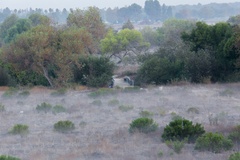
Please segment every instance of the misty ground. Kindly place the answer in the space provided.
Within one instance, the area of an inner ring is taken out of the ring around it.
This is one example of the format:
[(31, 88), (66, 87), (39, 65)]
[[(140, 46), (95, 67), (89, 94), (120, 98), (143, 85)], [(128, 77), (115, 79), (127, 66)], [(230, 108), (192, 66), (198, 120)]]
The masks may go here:
[[(164, 144), (161, 140), (161, 136), (163, 129), (174, 117), (178, 115), (195, 122), (201, 123), (207, 131), (221, 132), (227, 135), (231, 128), (239, 123), (240, 117), (239, 113), (240, 109), (240, 83), (233, 84), (218, 84), (196, 85), (168, 86), (153, 86), (136, 93), (121, 93), (95, 98), (89, 97), (90, 90), (70, 90), (63, 96), (51, 96), (52, 90), (40, 87), (30, 89), (30, 96), (23, 98), (18, 97), (6, 98), (2, 97), (6, 89), (1, 88), (0, 93), (0, 101), (5, 107), (6, 111), (0, 113), (0, 136), (1, 140), (0, 147), (1, 154), (6, 154), (18, 157), (24, 160), (78, 160), (82, 159), (119, 160), (154, 160), (158, 159), (169, 160), (226, 160), (233, 151), (216, 154), (208, 152), (199, 152), (194, 150), (194, 145), (188, 144), (184, 146), (182, 153), (178, 154)], [(143, 134), (139, 133), (131, 134), (128, 132), (129, 124), (135, 119), (140, 117), (140, 111), (148, 111), (153, 113), (152, 118), (159, 124), (159, 128), (155, 133)], [(60, 104), (67, 108), (67, 113), (52, 114), (54, 113), (38, 113), (35, 107), (43, 102), (47, 102), (53, 105)], [(76, 130), (65, 134), (53, 131), (53, 124), (61, 120), (69, 120), (75, 123)], [(30, 132), (27, 136), (11, 135), (8, 132), (12, 126), (19, 123), (28, 125)], [(209, 116), (218, 118), (218, 125), (210, 125)], [(119, 105), (133, 106), (133, 109), (126, 111), (119, 109)], [(110, 100), (119, 100), (120, 104), (115, 106), (108, 106)], [(189, 108), (195, 108), (199, 110), (199, 114), (193, 113), (188, 111)], [(94, 105), (93, 102), (99, 99), (103, 105)]]

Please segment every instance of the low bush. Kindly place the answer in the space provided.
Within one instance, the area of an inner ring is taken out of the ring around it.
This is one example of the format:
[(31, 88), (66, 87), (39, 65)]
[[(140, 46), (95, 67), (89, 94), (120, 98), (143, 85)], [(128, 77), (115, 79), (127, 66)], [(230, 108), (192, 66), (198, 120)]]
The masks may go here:
[(68, 121), (58, 121), (58, 122), (54, 124), (54, 127), (55, 131), (66, 133), (65, 132), (71, 131), (75, 129), (75, 126), (73, 122), (66, 120)]
[(191, 108), (188, 108), (187, 112), (190, 113), (199, 114), (200, 113), (198, 109), (194, 107), (189, 107)]
[(116, 90), (107, 88), (104, 88), (100, 89), (96, 90), (98, 91), (91, 92), (88, 96), (92, 98), (95, 98), (105, 96), (116, 94), (118, 92)]
[(30, 128), (26, 125), (20, 124), (15, 124), (17, 125), (12, 126), (14, 127), (8, 132), (15, 135), (19, 134), (20, 135), (25, 135), (29, 132), (28, 128)]
[(44, 102), (39, 105), (37, 105), (36, 110), (39, 112), (43, 112), (47, 113), (47, 112), (51, 111), (52, 107), (52, 105), (45, 102)]
[(173, 141), (177, 140), (181, 141), (187, 138), (189, 143), (191, 143), (195, 142), (198, 137), (205, 133), (205, 131), (203, 127), (199, 124), (193, 125), (192, 121), (191, 121), (184, 119), (178, 119), (170, 122), (164, 129), (164, 131), (162, 135), (162, 139), (165, 141), (169, 140), (173, 140)]
[(232, 140), (229, 139), (224, 137), (222, 134), (217, 133), (213, 133), (209, 132), (211, 133), (206, 133), (198, 138), (197, 138), (195, 146), (195, 149), (201, 151), (210, 151), (216, 153), (220, 153), (220, 152), (229, 150), (233, 147), (233, 143)]
[(111, 106), (115, 106), (119, 105), (120, 101), (119, 103), (119, 100), (115, 99), (111, 99), (113, 100), (108, 101), (108, 105)]
[(139, 118), (134, 120), (133, 120), (131, 124), (130, 125), (129, 132), (131, 133), (138, 132), (147, 133), (151, 132), (156, 131), (158, 126), (157, 123), (154, 122), (153, 119), (147, 118)]
[(236, 152), (238, 153), (231, 154), (228, 160), (240, 160), (240, 152)]
[(134, 107), (130, 105), (121, 105), (120, 107), (119, 105), (119, 110), (123, 111), (121, 112), (126, 112), (132, 110)]
[(177, 141), (179, 140), (174, 141), (170, 140), (169, 141), (165, 141), (166, 145), (170, 148), (174, 150), (177, 154), (181, 153), (182, 150), (187, 140), (187, 139), (183, 141)]
[(18, 93), (18, 89), (16, 88), (10, 87), (8, 90), (3, 93), (2, 97), (6, 98), (10, 98), (17, 95)]
[(17, 95), (20, 97), (26, 97), (30, 95), (30, 92), (28, 91), (22, 91)]
[(18, 158), (6, 155), (1, 155), (0, 158), (0, 160), (21, 160)]
[(61, 105), (57, 105), (52, 108), (52, 112), (55, 114), (56, 113), (66, 112), (66, 109)]
[(153, 115), (153, 113), (148, 111), (142, 111), (139, 113), (141, 117), (152, 117)]
[(61, 88), (57, 90), (52, 92), (51, 95), (52, 96), (62, 96), (66, 94), (67, 90), (65, 88)]
[(0, 103), (0, 112), (4, 112), (5, 110), (5, 106), (4, 105)]
[(239, 125), (235, 127), (233, 131), (234, 132), (231, 132), (228, 136), (228, 138), (232, 140), (234, 144), (238, 145), (239, 147), (240, 143), (240, 125)]
[(90, 104), (97, 106), (101, 106), (102, 105), (102, 101), (100, 100), (95, 100)]

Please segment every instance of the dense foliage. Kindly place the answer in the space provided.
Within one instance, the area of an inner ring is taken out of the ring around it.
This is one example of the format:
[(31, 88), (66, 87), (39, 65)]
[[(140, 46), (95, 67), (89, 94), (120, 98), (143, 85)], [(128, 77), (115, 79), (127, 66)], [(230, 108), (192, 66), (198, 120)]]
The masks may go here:
[(192, 121), (191, 121), (184, 119), (176, 119), (178, 120), (171, 121), (164, 129), (164, 133), (163, 131), (162, 137), (164, 141), (169, 140), (177, 140), (181, 141), (187, 138), (189, 140), (187, 141), (191, 143), (195, 142), (198, 137), (205, 133), (205, 131), (201, 124), (196, 123), (198, 124), (193, 125)]

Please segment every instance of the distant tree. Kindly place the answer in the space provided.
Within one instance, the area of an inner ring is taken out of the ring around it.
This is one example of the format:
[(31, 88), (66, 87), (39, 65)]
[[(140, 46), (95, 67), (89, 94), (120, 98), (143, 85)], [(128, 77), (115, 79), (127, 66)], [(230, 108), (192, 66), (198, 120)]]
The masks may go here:
[(231, 24), (232, 25), (240, 25), (240, 15), (236, 15), (238, 16), (233, 16), (228, 19), (227, 22)]
[(114, 57), (113, 56), (119, 59), (120, 60), (119, 63), (122, 62), (123, 58), (127, 56), (135, 56), (140, 54), (142, 52), (147, 50), (149, 46), (149, 43), (145, 42), (140, 32), (136, 30), (124, 29), (117, 33), (114, 33), (111, 29), (103, 40), (101, 40), (101, 48), (102, 52), (110, 57)]
[(35, 14), (31, 14), (29, 17), (29, 18), (31, 22), (33, 27), (39, 25), (50, 25), (50, 21), (49, 17), (48, 17), (44, 15), (42, 15), (38, 13), (33, 13)]
[(146, 42), (150, 43), (152, 47), (157, 47), (159, 45), (158, 32), (150, 27), (148, 26), (149, 27), (145, 27), (139, 31), (141, 32), (143, 37)]
[(130, 20), (127, 21), (127, 22), (123, 24), (122, 29), (130, 29), (130, 30), (134, 29), (134, 27)]
[(18, 18), (15, 14), (10, 15), (12, 16), (7, 17), (4, 21), (0, 26), (0, 36), (3, 40), (7, 35), (8, 34), (7, 32), (9, 29), (10, 28), (14, 26), (17, 22)]
[(145, 1), (144, 10), (145, 12), (151, 20), (156, 21), (161, 19), (161, 6), (158, 0), (147, 0)]

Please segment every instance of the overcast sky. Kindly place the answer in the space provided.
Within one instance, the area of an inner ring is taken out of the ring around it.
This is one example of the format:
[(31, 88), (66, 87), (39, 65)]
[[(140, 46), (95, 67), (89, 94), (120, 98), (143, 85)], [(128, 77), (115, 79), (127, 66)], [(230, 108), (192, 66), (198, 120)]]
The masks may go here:
[[(105, 8), (112, 7), (110, 8), (128, 6), (134, 3), (136, 3), (142, 6), (144, 6), (144, 4), (145, 0), (0, 0), (0, 8), (4, 8), (8, 7), (11, 9), (26, 9), (31, 7), (32, 8), (41, 8), (45, 9), (52, 8), (54, 9), (57, 8), (61, 9), (66, 8), (66, 9), (73, 8), (79, 8), (83, 9), (88, 7), (89, 6), (95, 6), (101, 8)], [(214, 2), (219, 3), (240, 2), (240, 0), (159, 0), (159, 1), (161, 5), (164, 3), (167, 5), (189, 4), (196, 4), (200, 3), (202, 4), (206, 4)]]

